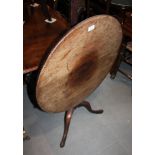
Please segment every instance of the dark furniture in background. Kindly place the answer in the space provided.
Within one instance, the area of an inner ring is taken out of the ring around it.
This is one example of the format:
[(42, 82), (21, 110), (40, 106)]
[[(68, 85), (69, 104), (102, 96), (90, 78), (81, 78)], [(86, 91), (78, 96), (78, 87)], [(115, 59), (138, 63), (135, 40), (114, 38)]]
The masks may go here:
[(70, 24), (72, 26), (73, 26), (82, 20), (86, 18), (87, 14), (86, 16), (86, 6), (89, 4), (87, 4), (89, 0), (56, 0), (56, 7), (55, 9), (61, 13), (66, 19)]
[(103, 14), (105, 14), (106, 13), (107, 5), (109, 6), (109, 0), (107, 2), (103, 0), (56, 0), (56, 10), (57, 10), (68, 20), (71, 25), (72, 26), (73, 26), (83, 20), (94, 15)]
[(53, 17), (58, 19), (55, 23), (51, 24), (49, 24), (44, 21), (44, 17), (41, 11), (41, 8), (39, 7), (35, 8), (33, 8), (33, 11), (30, 18), (28, 20), (23, 26), (23, 64), (24, 74), (29, 73), (33, 71), (37, 70), (38, 67), (43, 56), (48, 50), (52, 48), (52, 45), (56, 43), (59, 38), (67, 31), (68, 31), (70, 27), (66, 20), (64, 18), (63, 19), (59, 13), (51, 9), (50, 10), (50, 11), (53, 16)]
[[(76, 25), (77, 23), (85, 19), (94, 15), (103, 14), (109, 14), (116, 17), (116, 18), (120, 20), (120, 22), (123, 22), (123, 20), (127, 11), (132, 12), (132, 1), (130, 0), (55, 0), (53, 4), (55, 10), (59, 11), (61, 14), (70, 24), (72, 26)], [(24, 0), (24, 5), (25, 6), (26, 3), (31, 3), (31, 0)], [(26, 7), (24, 7), (24, 11), (24, 16), (26, 11), (30, 9), (25, 9)], [(37, 0), (38, 2), (40, 1), (38, 0)], [(28, 8), (29, 8), (29, 6), (27, 7)]]
[(110, 73), (111, 73), (111, 78), (113, 79), (115, 78), (118, 71), (124, 75), (131, 80), (132, 79), (132, 75), (128, 73), (120, 68), (121, 63), (123, 62), (129, 65), (129, 67), (130, 65), (132, 70), (132, 13), (130, 12), (126, 12), (125, 16), (124, 17), (122, 25), (123, 33), (123, 41), (120, 49), (119, 54), (114, 64)]

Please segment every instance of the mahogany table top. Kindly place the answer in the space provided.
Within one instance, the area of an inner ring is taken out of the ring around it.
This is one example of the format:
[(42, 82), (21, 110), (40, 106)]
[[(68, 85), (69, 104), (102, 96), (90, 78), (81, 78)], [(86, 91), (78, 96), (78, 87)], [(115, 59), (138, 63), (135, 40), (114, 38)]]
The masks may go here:
[(36, 87), (36, 98), (39, 105), (44, 111), (51, 112), (61, 112), (66, 111), (74, 107), (79, 104), (92, 92), (96, 89), (106, 76), (109, 72), (118, 54), (118, 52), (122, 39), (122, 29), (120, 23), (114, 18), (110, 16), (104, 15), (99, 15), (87, 19), (74, 27), (65, 35), (51, 51), (42, 67), (41, 68)]

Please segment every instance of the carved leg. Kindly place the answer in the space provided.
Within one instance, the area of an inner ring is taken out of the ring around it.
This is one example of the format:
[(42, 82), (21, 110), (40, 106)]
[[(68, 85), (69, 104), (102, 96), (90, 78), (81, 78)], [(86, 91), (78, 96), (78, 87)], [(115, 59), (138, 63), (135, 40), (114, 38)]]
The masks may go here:
[(64, 119), (64, 131), (62, 139), (60, 145), (60, 147), (64, 147), (67, 136), (70, 123), (74, 109), (72, 108), (71, 110), (67, 111), (66, 111)]
[(123, 44), (122, 44), (119, 50), (119, 53), (111, 69), (110, 74), (111, 74), (110, 78), (113, 79), (115, 78), (121, 63), (123, 59), (123, 55), (124, 51), (123, 53), (125, 47), (124, 46)]
[(122, 60), (120, 52), (118, 56), (119, 57), (117, 57), (115, 62), (114, 63), (110, 72), (111, 76), (110, 77), (111, 79), (115, 79), (117, 73), (120, 66)]
[(77, 106), (78, 107), (82, 107), (82, 106), (86, 108), (89, 112), (97, 114), (99, 114), (103, 113), (103, 110), (93, 110), (91, 107), (90, 103), (86, 101), (84, 101)]
[(68, 111), (65, 112), (64, 123), (64, 131), (62, 139), (60, 145), (60, 147), (64, 147), (66, 140), (69, 128), (70, 123), (72, 116), (72, 115), (74, 111), (74, 109), (78, 108), (79, 107), (85, 107), (88, 111), (92, 113), (99, 114), (103, 113), (103, 110), (93, 110), (91, 107), (89, 102), (85, 101), (84, 101), (77, 106), (73, 108)]

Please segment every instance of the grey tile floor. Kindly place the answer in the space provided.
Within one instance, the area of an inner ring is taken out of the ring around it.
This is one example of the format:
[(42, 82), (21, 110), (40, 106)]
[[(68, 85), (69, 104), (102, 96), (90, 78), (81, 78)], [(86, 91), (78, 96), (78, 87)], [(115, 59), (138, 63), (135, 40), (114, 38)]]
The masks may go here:
[(24, 117), (24, 126), (31, 138), (29, 141), (23, 141), (23, 154), (26, 155), (131, 155), (132, 153), (132, 86), (131, 82), (125, 77), (119, 73), (114, 80), (109, 79), (109, 74), (101, 84), (87, 99), (91, 104), (94, 109), (98, 109), (103, 108), (105, 113), (96, 115), (90, 113), (83, 108), (80, 108), (75, 111), (72, 119), (67, 139), (66, 144), (64, 148), (59, 148), (60, 141), (62, 137), (63, 131), (63, 127), (64, 113), (46, 113), (34, 108), (29, 99), (27, 95), (26, 89), (24, 85)]

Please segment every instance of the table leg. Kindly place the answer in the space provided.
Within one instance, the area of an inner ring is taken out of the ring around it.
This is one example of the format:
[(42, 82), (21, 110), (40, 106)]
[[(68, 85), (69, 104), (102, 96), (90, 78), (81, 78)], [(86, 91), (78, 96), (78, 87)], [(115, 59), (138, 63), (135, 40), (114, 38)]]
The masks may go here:
[(80, 107), (84, 107), (90, 112), (95, 114), (99, 114), (103, 113), (103, 110), (93, 110), (91, 107), (90, 103), (86, 101), (83, 101), (83, 102), (71, 109), (65, 112), (64, 123), (64, 131), (62, 139), (60, 145), (60, 147), (64, 147), (66, 140), (70, 124), (73, 113), (76, 108)]

